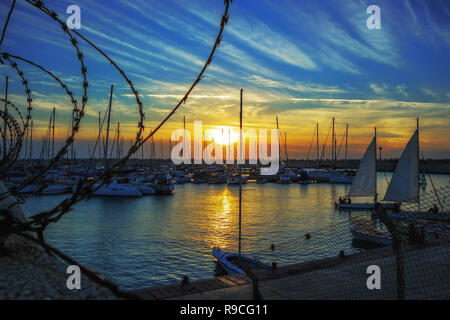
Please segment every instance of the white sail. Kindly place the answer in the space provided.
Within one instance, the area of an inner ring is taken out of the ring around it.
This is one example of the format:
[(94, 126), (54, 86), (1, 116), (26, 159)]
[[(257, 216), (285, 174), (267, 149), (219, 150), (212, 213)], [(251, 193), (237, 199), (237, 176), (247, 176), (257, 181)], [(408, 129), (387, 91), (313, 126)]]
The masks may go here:
[(372, 141), (368, 147), (361, 161), (357, 172), (350, 189), (349, 196), (354, 197), (375, 196), (376, 192), (376, 138), (374, 137)]
[(401, 156), (388, 187), (384, 200), (387, 201), (416, 202), (418, 201), (417, 197), (418, 193), (419, 173), (418, 132), (417, 130), (411, 138)]

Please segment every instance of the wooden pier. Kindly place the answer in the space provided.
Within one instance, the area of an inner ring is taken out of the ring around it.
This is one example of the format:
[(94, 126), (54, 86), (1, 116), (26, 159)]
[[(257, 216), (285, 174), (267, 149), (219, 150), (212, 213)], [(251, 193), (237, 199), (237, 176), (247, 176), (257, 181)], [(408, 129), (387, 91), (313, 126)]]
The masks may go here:
[[(271, 271), (265, 271), (257, 273), (261, 293), (264, 299), (396, 299), (396, 269), (395, 258), (391, 247), (385, 247), (347, 256), (341, 255), (325, 259), (283, 266)], [(405, 284), (406, 299), (450, 299), (450, 279), (447, 274), (450, 269), (450, 239), (439, 239), (428, 242), (425, 246), (405, 246)], [(139, 299), (154, 300), (176, 299), (189, 300), (252, 300), (252, 284), (250, 278), (243, 275), (217, 277), (173, 285), (160, 286), (128, 292)], [(381, 270), (382, 288), (378, 290), (369, 290), (366, 285), (367, 278), (371, 275), (366, 273), (368, 265), (378, 265)]]

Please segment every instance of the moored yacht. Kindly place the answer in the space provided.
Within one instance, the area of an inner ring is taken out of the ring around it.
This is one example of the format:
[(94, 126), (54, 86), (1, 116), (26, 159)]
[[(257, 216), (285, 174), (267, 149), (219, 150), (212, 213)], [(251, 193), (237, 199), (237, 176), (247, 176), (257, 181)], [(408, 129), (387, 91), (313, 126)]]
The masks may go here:
[(100, 196), (123, 197), (141, 197), (143, 194), (137, 187), (132, 185), (121, 179), (116, 178), (109, 184), (104, 184), (98, 188), (99, 184), (94, 184), (93, 187), (94, 190), (93, 195), (96, 196)]
[(175, 190), (175, 186), (173, 182), (171, 175), (167, 172), (164, 171), (157, 174), (156, 174), (154, 186), (156, 193), (156, 194), (165, 195), (173, 194)]
[(233, 174), (232, 176), (227, 179), (227, 184), (233, 185), (240, 184), (246, 184), (248, 181), (247, 177), (243, 176), (239, 174)]

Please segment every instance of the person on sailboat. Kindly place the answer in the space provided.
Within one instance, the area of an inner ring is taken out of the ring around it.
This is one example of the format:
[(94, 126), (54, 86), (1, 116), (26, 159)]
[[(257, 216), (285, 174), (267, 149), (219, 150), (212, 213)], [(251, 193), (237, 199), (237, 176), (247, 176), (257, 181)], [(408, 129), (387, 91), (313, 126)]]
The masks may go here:
[(433, 213), (435, 214), (439, 212), (439, 210), (437, 206), (435, 205), (437, 204), (433, 204), (433, 206), (429, 209), (429, 213)]

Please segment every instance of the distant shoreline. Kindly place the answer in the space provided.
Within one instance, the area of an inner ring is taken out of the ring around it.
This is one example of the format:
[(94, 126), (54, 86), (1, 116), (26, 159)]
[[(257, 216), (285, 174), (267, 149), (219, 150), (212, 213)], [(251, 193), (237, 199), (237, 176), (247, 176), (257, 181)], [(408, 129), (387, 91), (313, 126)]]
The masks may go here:
[[(420, 161), (420, 172), (432, 173), (435, 174), (450, 174), (450, 159), (428, 159)], [(126, 163), (131, 166), (149, 167), (154, 164), (156, 168), (162, 164), (168, 165), (172, 165), (171, 161), (167, 159), (131, 159)], [(289, 167), (316, 168), (317, 163), (315, 159), (311, 160), (289, 159), (288, 161), (283, 160), (284, 164)], [(382, 172), (393, 172), (399, 159), (385, 159), (383, 160), (377, 160), (377, 171)], [(336, 169), (358, 169), (360, 161), (359, 159), (351, 159), (347, 160), (336, 160)], [(329, 159), (319, 161), (319, 168), (323, 169), (332, 168), (332, 161)], [(23, 171), (24, 166), (23, 159), (19, 159), (11, 171)], [(88, 163), (90, 159), (76, 159), (73, 163), (78, 164)], [(246, 164), (241, 166), (247, 168), (254, 167), (258, 167), (261, 165), (248, 165), (248, 159)], [(61, 165), (69, 164), (70, 160), (61, 160)], [(39, 164), (39, 160), (34, 158), (33, 163), (35, 167)], [(92, 166), (94, 169), (95, 163), (103, 161), (102, 160), (94, 159)], [(193, 164), (194, 167), (203, 166), (209, 166), (203, 163), (203, 165)], [(191, 165), (186, 165), (184, 166), (188, 167)], [(109, 160), (114, 162), (114, 159)]]
[[(427, 159), (426, 161), (420, 160), (420, 172), (423, 172), (437, 174), (450, 174), (450, 159)], [(393, 172), (398, 162), (398, 159), (386, 159), (384, 160), (377, 160), (377, 171), (382, 172)], [(357, 169), (359, 165), (360, 160), (351, 159), (346, 161), (344, 160), (338, 160), (336, 163), (336, 169)], [(316, 160), (289, 160), (289, 165), (307, 168), (316, 168)], [(324, 160), (320, 162), (320, 168), (331, 168), (331, 160)]]

